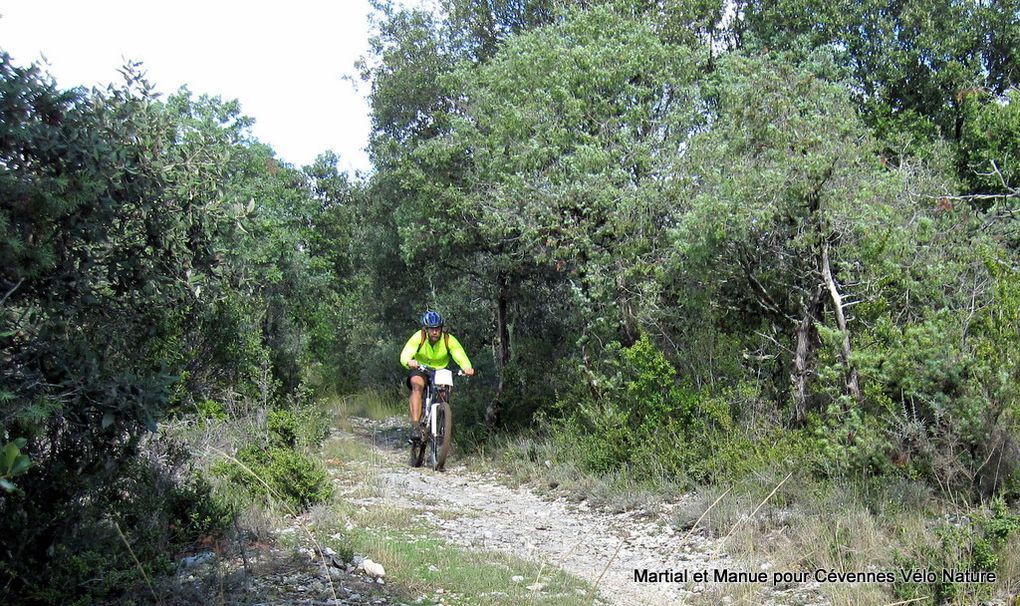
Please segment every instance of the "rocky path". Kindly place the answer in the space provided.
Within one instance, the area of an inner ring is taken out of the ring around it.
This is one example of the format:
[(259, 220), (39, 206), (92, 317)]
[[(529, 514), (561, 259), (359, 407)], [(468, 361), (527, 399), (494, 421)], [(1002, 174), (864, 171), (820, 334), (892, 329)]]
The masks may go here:
[[(407, 467), (399, 419), (382, 423), (361, 421), (355, 425), (355, 433), (374, 444), (380, 463), (373, 480), (379, 489), (376, 496), (363, 499), (366, 506), (386, 502), (397, 505), (420, 505), (420, 518), (437, 528), (447, 542), (464, 547), (505, 552), (551, 567), (559, 568), (585, 579), (597, 588), (600, 602), (624, 606), (652, 604), (687, 604), (711, 584), (688, 582), (636, 582), (635, 571), (674, 573), (723, 570), (748, 572), (724, 554), (717, 541), (698, 532), (682, 533), (672, 529), (667, 519), (671, 506), (667, 503), (658, 514), (631, 512), (616, 514), (592, 510), (587, 505), (540, 497), (525, 488), (508, 488), (495, 477), (471, 472), (453, 455), (444, 473)], [(771, 590), (765, 601), (775, 604), (813, 602), (803, 596), (786, 598), (780, 590)], [(536, 591), (542, 590), (540, 580), (528, 579)], [(723, 603), (733, 599), (719, 596)], [(760, 604), (762, 595), (753, 601)]]
[(601, 514), (590, 511), (584, 504), (576, 505), (560, 500), (545, 500), (524, 489), (511, 489), (454, 465), (446, 474), (438, 475), (424, 470), (392, 471), (381, 474), (392, 498), (430, 503), (434, 509), (422, 511), (421, 517), (438, 527), (448, 542), (465, 547), (508, 552), (520, 557), (562, 569), (587, 580), (598, 588), (601, 599), (607, 604), (630, 605), (659, 604), (682, 604), (689, 593), (674, 583), (639, 583), (634, 581), (634, 571), (645, 569), (654, 571), (702, 568), (714, 545), (702, 537), (682, 537), (661, 522), (642, 520), (633, 514)]

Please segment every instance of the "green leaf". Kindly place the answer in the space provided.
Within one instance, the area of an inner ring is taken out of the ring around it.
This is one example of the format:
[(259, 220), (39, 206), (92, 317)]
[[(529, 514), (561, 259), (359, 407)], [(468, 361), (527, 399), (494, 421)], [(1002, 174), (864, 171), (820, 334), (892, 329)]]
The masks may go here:
[(108, 412), (103, 415), (101, 422), (101, 428), (106, 429), (115, 422), (116, 418), (114, 414)]
[(10, 470), (13, 466), (20, 452), (20, 450), (16, 444), (12, 443), (9, 443), (4, 446), (2, 457), (2, 466), (0, 466), (0, 471)]
[(26, 455), (23, 454), (18, 456), (11, 470), (9, 475), (13, 477), (25, 473), (32, 465), (30, 458)]
[(8, 493), (14, 492), (17, 490), (17, 486), (13, 483), (6, 479), (0, 478), (0, 489)]

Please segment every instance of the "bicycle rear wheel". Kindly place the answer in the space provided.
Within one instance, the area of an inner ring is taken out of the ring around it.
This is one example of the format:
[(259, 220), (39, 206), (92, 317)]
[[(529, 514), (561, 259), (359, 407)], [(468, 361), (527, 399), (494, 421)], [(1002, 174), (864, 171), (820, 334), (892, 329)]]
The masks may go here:
[(452, 411), (448, 402), (444, 401), (439, 403), (435, 416), (436, 434), (429, 437), (430, 466), (437, 471), (442, 471), (449, 453), (452, 440)]

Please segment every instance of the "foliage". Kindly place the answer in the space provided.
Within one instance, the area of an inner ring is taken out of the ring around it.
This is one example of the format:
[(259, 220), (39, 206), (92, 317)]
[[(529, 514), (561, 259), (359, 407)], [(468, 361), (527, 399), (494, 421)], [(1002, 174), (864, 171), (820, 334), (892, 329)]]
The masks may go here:
[(937, 125), (943, 136), (958, 139), (965, 118), (961, 100), (967, 90), (984, 88), (1000, 94), (1017, 83), (1015, 41), (1020, 23), (1013, 3), (945, 2), (922, 0), (903, 2), (872, 0), (845, 6), (811, 0), (801, 1), (764, 2), (749, 0), (736, 3), (734, 9), (744, 15), (737, 27), (739, 38), (738, 44), (767, 49), (814, 48), (829, 45), (842, 51), (842, 61), (853, 74), (858, 101), (876, 123), (902, 113), (922, 116)]
[(214, 467), (213, 472), (246, 489), (253, 495), (271, 505), (281, 500), (292, 511), (301, 511), (313, 505), (328, 501), (334, 492), (328, 474), (322, 465), (296, 450), (281, 446), (267, 446), (251, 445), (237, 451), (236, 460), (221, 463)]
[(313, 505), (328, 501), (333, 493), (333, 487), (329, 476), (322, 464), (308, 456), (302, 449), (306, 446), (318, 446), (328, 433), (328, 428), (313, 408), (296, 409), (274, 409), (266, 412), (265, 426), (266, 438), (252, 440), (237, 451), (236, 456), (216, 463), (213, 468), (214, 473), (243, 488), (258, 499), (271, 505), (281, 500), (292, 512), (304, 510)]
[[(597, 472), (610, 473), (624, 465), (650, 475), (735, 476), (774, 457), (794, 456), (820, 476), (903, 476), (930, 481), (951, 497), (1011, 491), (1017, 454), (1012, 310), (1016, 257), (1012, 138), (1015, 14), (994, 5), (866, 2), (850, 8), (793, 0), (779, 3), (738, 2), (731, 13), (715, 2), (474, 5), (447, 1), (445, 14), (381, 10), (378, 43), (363, 75), (373, 83), (375, 172), (364, 203), (386, 227), (372, 275), (399, 276), (400, 289), (378, 282), (359, 296), (440, 303), (471, 325), (464, 337), (492, 344), (497, 381), (491, 397), (516, 424), (552, 416), (561, 442)], [(407, 323), (409, 313), (380, 308), (374, 326)]]
[(575, 391), (559, 404), (568, 416), (561, 423), (567, 439), (578, 452), (584, 466), (590, 470), (605, 473), (621, 466), (632, 466), (636, 476), (670, 478), (681, 481), (710, 481), (720, 469), (713, 465), (718, 449), (724, 446), (735, 425), (726, 401), (683, 386), (678, 381), (675, 369), (647, 336), (643, 335), (634, 345), (623, 349), (617, 344), (605, 352), (604, 363), (588, 381), (596, 390), (585, 397)]
[(316, 447), (328, 436), (329, 430), (328, 424), (323, 418), (320, 410), (313, 406), (304, 406), (285, 409), (277, 409), (268, 411), (266, 419), (266, 428), (269, 434), (268, 445), (294, 449), (300, 447)]
[(13, 492), (18, 488), (10, 479), (25, 473), (31, 468), (31, 459), (26, 455), (21, 453), (21, 449), (26, 446), (27, 440), (22, 437), (6, 444), (0, 452), (0, 488), (5, 492)]
[[(1012, 89), (1000, 98), (970, 92), (963, 100), (967, 117), (961, 134), (959, 171), (970, 187), (970, 194), (1001, 194), (1003, 198), (997, 201), (1002, 206), (1009, 207), (1009, 201), (1004, 197), (1011, 195), (1015, 198), (1020, 182), (1017, 166), (1020, 159), (1020, 146), (1017, 142), (1020, 135), (1020, 91)], [(997, 199), (984, 200), (984, 206), (991, 206)]]
[[(900, 553), (898, 557), (898, 564), (905, 569), (916, 569), (936, 571), (951, 570), (961, 573), (996, 572), (1009, 539), (1020, 530), (1020, 518), (1010, 512), (1002, 499), (997, 499), (988, 505), (970, 514), (965, 519), (941, 524), (935, 531), (935, 543), (922, 544), (914, 547), (913, 551)], [(945, 578), (940, 574), (934, 583), (907, 582), (900, 578), (894, 585), (895, 596), (902, 599), (913, 599), (922, 596), (931, 596), (934, 603), (964, 604), (991, 597), (990, 583), (968, 583)]]
[[(276, 162), (270, 150), (252, 139), (238, 103), (191, 95), (185, 88), (162, 101), (135, 64), (124, 68), (125, 83), (102, 90), (60, 90), (38, 67), (16, 67), (4, 53), (0, 65), (0, 355), (1, 435), (12, 460), (3, 477), (17, 473), (18, 491), (0, 498), (0, 528), (5, 536), (3, 596), (21, 593), (46, 602), (83, 579), (44, 575), (57, 554), (64, 554), (73, 577), (75, 561), (92, 561), (89, 554), (118, 553), (123, 540), (111, 533), (118, 522), (135, 515), (136, 500), (123, 497), (127, 489), (151, 497), (144, 506), (152, 520), (183, 516), (174, 526), (194, 530), (221, 525), (229, 512), (202, 509), (185, 473), (166, 481), (138, 470), (147, 442), (169, 414), (236, 414), (253, 402), (286, 404), (305, 398), (304, 367), (311, 365), (310, 334), (323, 334), (333, 293), (332, 267), (310, 256), (311, 226), (321, 209), (303, 173)], [(146, 565), (166, 558), (186, 537), (151, 532), (135, 550)], [(121, 560), (111, 557), (110, 593), (124, 588), (112, 572)], [(221, 402), (215, 409), (195, 402)]]
[(168, 526), (174, 534), (173, 541), (180, 544), (194, 543), (206, 538), (222, 534), (233, 523), (236, 513), (234, 506), (216, 496), (210, 481), (203, 473), (192, 472), (185, 480), (173, 487), (167, 500), (168, 518)]
[[(187, 462), (188, 454), (183, 444), (160, 438), (148, 439), (141, 455), (125, 463), (117, 476), (109, 479), (116, 498), (99, 504), (81, 504), (78, 509), (59, 502), (60, 510), (79, 517), (77, 523), (53, 544), (44, 575), (37, 575), (7, 557), (0, 567), (18, 593), (11, 598), (13, 603), (61, 603), (86, 604), (118, 601), (145, 584), (143, 576), (151, 577), (172, 570), (171, 555), (200, 543), (221, 537), (231, 526), (236, 512), (234, 508), (217, 497), (204, 477), (193, 472)], [(33, 523), (20, 510), (26, 505), (23, 494), (6, 500), (7, 513), (23, 523)], [(9, 536), (21, 541), (32, 535), (30, 527)]]

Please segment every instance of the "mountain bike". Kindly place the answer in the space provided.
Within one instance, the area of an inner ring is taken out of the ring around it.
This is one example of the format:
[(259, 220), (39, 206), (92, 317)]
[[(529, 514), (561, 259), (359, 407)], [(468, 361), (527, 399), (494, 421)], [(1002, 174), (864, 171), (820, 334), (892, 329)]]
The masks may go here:
[[(412, 442), (410, 462), (412, 467), (422, 467), (427, 453), (430, 468), (437, 471), (443, 471), (452, 441), (452, 410), (449, 402), (449, 398), (453, 383), (453, 372), (447, 369), (438, 369), (419, 364), (418, 368), (426, 374), (426, 386), (423, 394), (422, 441)], [(458, 371), (457, 376), (463, 376), (463, 371)]]

